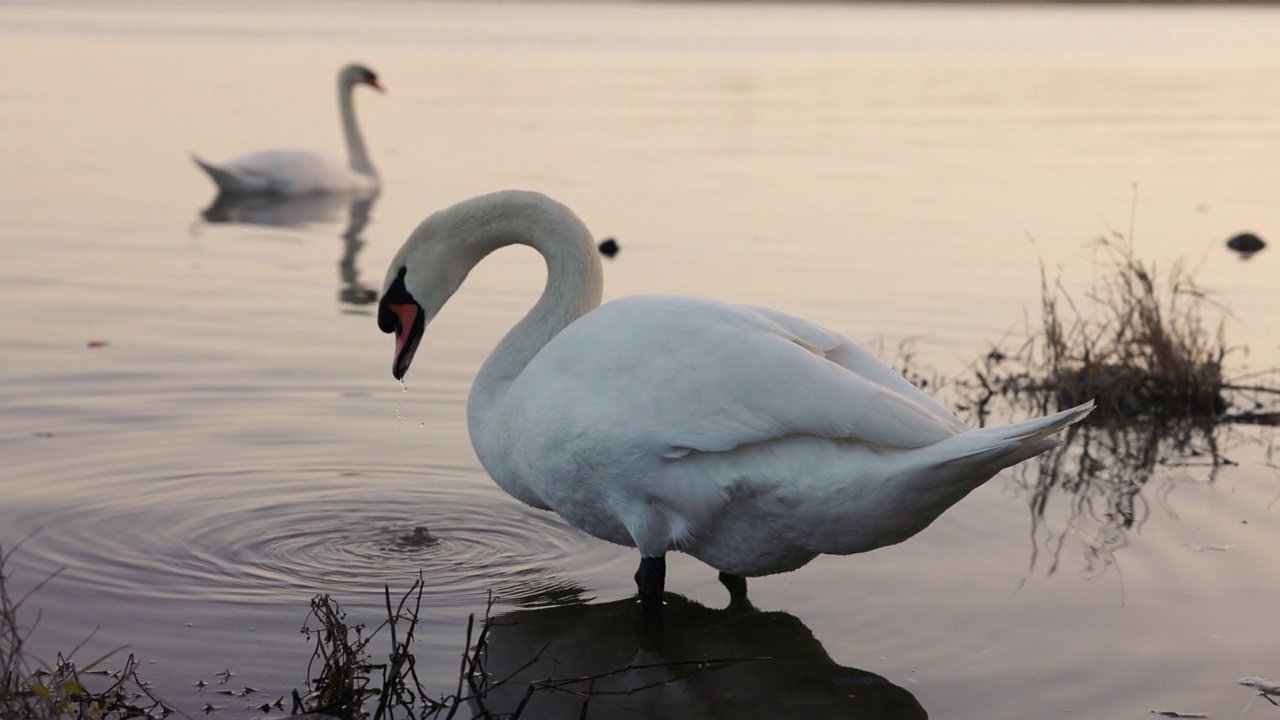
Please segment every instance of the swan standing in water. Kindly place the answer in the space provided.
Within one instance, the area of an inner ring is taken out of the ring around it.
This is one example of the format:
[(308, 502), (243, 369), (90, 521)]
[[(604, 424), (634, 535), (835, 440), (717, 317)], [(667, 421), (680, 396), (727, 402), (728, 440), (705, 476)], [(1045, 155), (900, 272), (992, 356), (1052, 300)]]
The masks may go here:
[(219, 165), (209, 163), (193, 155), (193, 160), (210, 175), (221, 193), (236, 195), (267, 195), (290, 197), (325, 194), (371, 195), (378, 191), (380, 183), (377, 173), (369, 158), (355, 115), (352, 96), (355, 85), (367, 85), (381, 92), (385, 91), (374, 72), (360, 64), (350, 64), (343, 67), (338, 74), (338, 100), (343, 132), (349, 156), (349, 168), (330, 158), (307, 150), (291, 149), (276, 149), (260, 151), (240, 156)]
[(390, 264), (379, 309), (379, 327), (396, 336), (392, 373), (399, 380), (407, 371), (426, 327), (485, 255), (509, 244), (529, 245), (544, 257), (549, 273), (544, 291), (530, 312), (507, 333), (482, 366), (468, 396), (467, 415), (470, 438), (483, 467), (505, 491), (531, 506), (556, 512), (572, 525), (597, 538), (638, 548), (642, 558), (635, 578), (643, 604), (662, 605), (667, 551), (680, 550), (719, 570), (731, 593), (745, 596), (745, 578), (795, 570), (821, 554), (854, 554), (905, 541), (1002, 469), (1054, 447), (1054, 434), (1090, 413), (1092, 401), (1057, 414), (1002, 427), (971, 429), (938, 403), (846, 338), (804, 320), (770, 309), (678, 296), (635, 296), (602, 304), (602, 268), (591, 233), (569, 208), (539, 193), (504, 191), (469, 199), (433, 214), (414, 230)]

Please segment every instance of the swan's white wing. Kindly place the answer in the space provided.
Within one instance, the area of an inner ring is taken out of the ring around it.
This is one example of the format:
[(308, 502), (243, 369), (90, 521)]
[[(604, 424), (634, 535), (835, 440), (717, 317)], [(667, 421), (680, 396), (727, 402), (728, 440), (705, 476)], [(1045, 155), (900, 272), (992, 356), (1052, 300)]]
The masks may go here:
[[(637, 450), (676, 460), (692, 451), (719, 452), (788, 436), (808, 435), (889, 448), (921, 447), (953, 435), (964, 427), (948, 414), (918, 401), (917, 392), (904, 391), (899, 381), (883, 384), (885, 368), (858, 353), (840, 353), (850, 342), (818, 327), (776, 312), (692, 298), (643, 296), (611, 302), (573, 323), (540, 352), (520, 380), (537, 406), (591, 427), (591, 431), (622, 435)], [(840, 364), (827, 356), (832, 352), (847, 364)]]
[(237, 157), (223, 164), (222, 169), (242, 179), (245, 184), (254, 188), (259, 192), (290, 196), (329, 192), (344, 192), (358, 189), (371, 182), (372, 178), (364, 178), (331, 158), (310, 151), (293, 149), (276, 149), (256, 152)]

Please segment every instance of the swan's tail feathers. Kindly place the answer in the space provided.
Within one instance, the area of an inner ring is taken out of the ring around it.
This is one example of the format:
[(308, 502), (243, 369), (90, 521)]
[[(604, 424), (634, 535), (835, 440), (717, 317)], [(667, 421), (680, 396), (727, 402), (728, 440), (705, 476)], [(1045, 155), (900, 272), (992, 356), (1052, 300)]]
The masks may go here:
[(1017, 440), (1026, 443), (1033, 442), (1050, 437), (1068, 426), (1084, 419), (1094, 408), (1095, 403), (1092, 399), (1080, 405), (1054, 414), (1014, 424), (992, 429), (999, 431), (1001, 435), (1010, 440)]
[(1008, 425), (971, 430), (958, 436), (971, 444), (969, 449), (951, 457), (949, 461), (962, 460), (968, 463), (984, 464), (993, 463), (1001, 467), (1008, 467), (1046, 451), (1057, 445), (1057, 434), (1069, 426), (1082, 420), (1093, 411), (1095, 403), (1092, 399), (1081, 405), (1050, 415)]
[(234, 173), (205, 161), (191, 153), (192, 160), (210, 176), (221, 192), (228, 193), (245, 193), (249, 188), (243, 179)]

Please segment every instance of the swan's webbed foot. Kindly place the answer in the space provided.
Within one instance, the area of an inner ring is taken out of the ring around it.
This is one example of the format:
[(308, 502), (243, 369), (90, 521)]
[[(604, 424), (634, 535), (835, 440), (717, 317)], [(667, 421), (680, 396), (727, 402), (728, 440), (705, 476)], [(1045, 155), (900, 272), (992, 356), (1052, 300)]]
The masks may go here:
[(663, 596), (665, 585), (665, 555), (656, 557), (642, 557), (635, 578), (641, 603), (645, 608), (661, 608), (663, 604)]
[(734, 611), (754, 611), (755, 609), (747, 597), (747, 581), (745, 577), (724, 572), (720, 572), (718, 578), (730, 593), (730, 601), (727, 610)]

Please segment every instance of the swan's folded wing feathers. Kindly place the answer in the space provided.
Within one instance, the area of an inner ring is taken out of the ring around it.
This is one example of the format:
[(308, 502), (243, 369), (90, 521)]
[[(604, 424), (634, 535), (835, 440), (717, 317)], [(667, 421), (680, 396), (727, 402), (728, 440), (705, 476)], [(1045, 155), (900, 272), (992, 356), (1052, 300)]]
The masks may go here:
[(849, 339), (806, 320), (769, 308), (750, 306), (751, 310), (769, 319), (818, 349), (829, 360), (901, 395), (920, 405), (957, 430), (969, 429), (950, 410)]
[[(594, 388), (610, 387), (605, 413), (614, 429), (661, 458), (676, 459), (690, 451), (719, 452), (788, 436), (811, 435), (881, 447), (921, 447), (953, 435), (957, 429), (917, 402), (827, 359), (822, 346), (839, 345), (812, 332), (806, 338), (751, 308), (689, 298), (636, 298), (610, 303), (571, 326), (543, 352), (568, 339), (563, 351), (584, 342), (597, 347), (595, 371), (562, 356), (564, 370)], [(616, 383), (618, 376), (643, 377), (645, 382)], [(610, 332), (619, 322), (628, 326), (625, 333)], [(616, 407), (631, 407), (632, 411), (619, 416)], [(599, 371), (598, 379), (587, 377)]]

